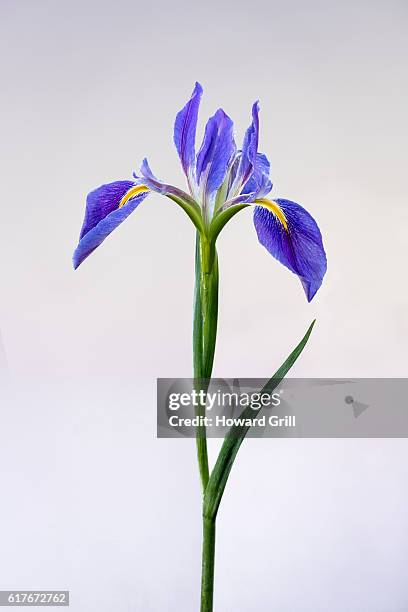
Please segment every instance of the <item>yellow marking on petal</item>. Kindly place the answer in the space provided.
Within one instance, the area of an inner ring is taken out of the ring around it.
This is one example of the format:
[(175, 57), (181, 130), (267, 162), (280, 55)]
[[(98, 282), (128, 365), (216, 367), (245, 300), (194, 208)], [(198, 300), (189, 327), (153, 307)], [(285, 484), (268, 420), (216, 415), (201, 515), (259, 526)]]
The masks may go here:
[(122, 198), (118, 206), (118, 208), (120, 208), (124, 206), (129, 200), (138, 195), (141, 193), (148, 192), (149, 188), (143, 185), (138, 185), (129, 189)]
[(278, 219), (280, 221), (286, 232), (288, 232), (288, 225), (286, 217), (283, 211), (279, 205), (275, 202), (265, 198), (255, 200), (255, 203), (260, 205), (264, 207), (274, 214)]

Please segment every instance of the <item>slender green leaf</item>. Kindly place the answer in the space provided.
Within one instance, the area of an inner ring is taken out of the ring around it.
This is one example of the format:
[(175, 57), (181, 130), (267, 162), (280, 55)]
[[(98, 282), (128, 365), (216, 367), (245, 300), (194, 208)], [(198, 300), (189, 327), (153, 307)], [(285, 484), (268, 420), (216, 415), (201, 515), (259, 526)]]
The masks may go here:
[[(228, 433), (224, 441), (222, 446), (205, 491), (203, 512), (205, 517), (211, 519), (215, 519), (229, 475), (239, 449), (250, 427), (247, 424), (242, 426), (233, 426)], [(315, 322), (313, 321), (301, 341), (274, 375), (263, 387), (262, 392), (271, 393), (286, 375), (300, 355), (304, 348), (309, 338)], [(250, 406), (243, 411), (240, 418), (246, 419), (251, 419), (255, 418), (259, 411), (254, 411)]]

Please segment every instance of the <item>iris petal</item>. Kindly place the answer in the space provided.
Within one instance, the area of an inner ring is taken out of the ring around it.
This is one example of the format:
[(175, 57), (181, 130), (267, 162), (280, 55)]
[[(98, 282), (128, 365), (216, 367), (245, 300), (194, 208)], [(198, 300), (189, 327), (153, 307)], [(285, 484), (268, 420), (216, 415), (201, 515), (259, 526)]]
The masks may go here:
[(256, 159), (252, 173), (249, 179), (244, 186), (241, 192), (243, 194), (254, 192), (256, 193), (255, 198), (264, 197), (272, 190), (272, 183), (269, 178), (270, 168), (270, 163), (265, 154), (257, 153)]
[[(253, 203), (256, 199), (265, 197), (272, 190), (272, 183), (269, 177), (270, 164), (265, 155), (258, 153), (255, 167), (250, 178), (246, 183), (239, 193), (239, 195), (231, 196), (236, 190), (230, 186), (228, 193), (228, 200), (223, 204), (222, 208), (226, 209), (237, 204), (246, 203)], [(240, 160), (241, 152), (239, 152), (234, 162), (230, 171), (231, 184), (235, 180), (237, 171), (234, 167), (240, 164)]]
[(211, 208), (214, 203), (214, 197), (217, 191), (224, 181), (230, 163), (236, 151), (236, 147), (233, 136), (233, 122), (225, 113), (221, 108), (208, 120), (205, 130), (204, 138), (197, 157), (197, 164), (196, 169), (197, 177), (197, 181), (204, 205), (209, 209), (211, 216)]
[(146, 158), (145, 158), (141, 164), (140, 171), (142, 177), (138, 177), (135, 175), (137, 182), (146, 185), (150, 189), (163, 195), (173, 195), (178, 197), (193, 205), (196, 205), (191, 196), (181, 189), (163, 182), (154, 175)]
[(198, 113), (203, 90), (200, 84), (196, 82), (191, 98), (183, 108), (176, 116), (174, 128), (174, 142), (180, 158), (184, 172), (189, 180), (192, 178), (195, 161), (195, 141)]
[(104, 241), (106, 237), (128, 217), (145, 198), (148, 194), (148, 190), (140, 191), (144, 188), (140, 186), (135, 188), (135, 183), (131, 181), (118, 181), (101, 186), (88, 194), (84, 222), (81, 230), (79, 242), (73, 256), (73, 264), (75, 269)]
[(242, 193), (248, 194), (252, 191), (257, 191), (252, 183), (245, 191), (241, 188), (250, 180), (256, 166), (258, 159), (259, 123), (259, 102), (254, 102), (252, 109), (252, 122), (245, 134), (243, 143), (242, 150), (238, 151), (233, 164), (231, 168), (230, 183), (227, 199), (229, 205), (231, 201), (236, 201), (237, 196)]
[(295, 202), (283, 199), (278, 199), (273, 201), (263, 199), (255, 201), (260, 204), (254, 208), (254, 225), (260, 242), (269, 252), (274, 257), (299, 277), (305, 291), (308, 301), (312, 299), (320, 287), (327, 268), (327, 262), (320, 231), (314, 219), (305, 209)]
[(242, 149), (241, 166), (240, 170), (241, 176), (241, 184), (243, 184), (249, 179), (252, 170), (255, 165), (258, 151), (259, 133), (259, 103), (258, 101), (253, 104), (252, 111), (252, 124), (247, 130), (245, 135)]

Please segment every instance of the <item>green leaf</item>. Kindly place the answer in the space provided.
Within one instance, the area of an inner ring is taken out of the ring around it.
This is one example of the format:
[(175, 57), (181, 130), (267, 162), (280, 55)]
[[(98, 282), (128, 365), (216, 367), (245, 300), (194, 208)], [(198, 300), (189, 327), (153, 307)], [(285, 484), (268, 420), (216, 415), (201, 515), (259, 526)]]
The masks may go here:
[[(205, 491), (203, 512), (205, 517), (211, 519), (215, 519), (229, 475), (239, 449), (248, 431), (250, 426), (246, 425), (244, 426), (233, 426), (230, 430), (225, 438)], [(286, 375), (300, 355), (308, 341), (315, 322), (313, 321), (301, 341), (296, 347), (274, 375), (263, 387), (262, 392), (271, 393)], [(255, 418), (260, 410), (254, 411), (250, 406), (243, 411), (239, 418)]]
[(246, 204), (238, 204), (216, 214), (211, 223), (209, 231), (209, 237), (214, 243), (220, 232), (229, 220), (242, 209), (247, 207), (250, 205), (245, 203)]
[(205, 230), (202, 217), (200, 208), (194, 200), (186, 200), (178, 196), (171, 194), (167, 194), (167, 197), (178, 204), (187, 214), (193, 222), (195, 226), (200, 233), (204, 233)]

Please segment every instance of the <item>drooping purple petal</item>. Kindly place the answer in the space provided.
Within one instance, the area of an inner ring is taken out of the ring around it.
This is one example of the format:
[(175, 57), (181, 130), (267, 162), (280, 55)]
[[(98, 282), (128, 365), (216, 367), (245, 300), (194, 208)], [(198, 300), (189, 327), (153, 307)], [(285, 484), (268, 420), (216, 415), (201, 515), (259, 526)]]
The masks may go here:
[[(308, 301), (312, 299), (320, 287), (327, 268), (327, 262), (320, 231), (314, 219), (305, 209), (295, 202), (283, 199), (277, 199), (272, 202), (267, 200), (260, 206), (256, 206), (254, 212), (254, 225), (260, 242), (268, 251), (274, 257), (299, 277), (305, 291)], [(269, 204), (270, 208), (264, 207)]]
[(117, 181), (112, 183), (101, 186), (88, 194), (87, 198), (85, 216), (82, 228), (80, 234), (80, 239), (73, 256), (73, 264), (75, 269), (104, 241), (107, 236), (127, 218), (144, 199), (148, 194), (148, 192), (140, 193), (129, 199), (120, 209), (119, 205), (122, 199), (131, 189), (135, 187), (135, 183), (131, 181)]
[(175, 195), (189, 203), (193, 203), (191, 196), (184, 191), (174, 186), (165, 183), (158, 179), (153, 173), (146, 158), (143, 159), (140, 169), (141, 177), (134, 175), (137, 183), (145, 184), (150, 189), (163, 195)]
[(204, 206), (211, 206), (216, 192), (223, 182), (230, 164), (236, 151), (236, 147), (233, 136), (233, 122), (225, 113), (221, 108), (208, 120), (205, 130), (204, 138), (197, 157), (196, 173), (197, 181)]
[(192, 176), (195, 160), (195, 141), (197, 122), (199, 107), (203, 90), (200, 84), (196, 82), (191, 98), (183, 108), (176, 116), (174, 128), (174, 142), (180, 158), (184, 172), (188, 178)]

